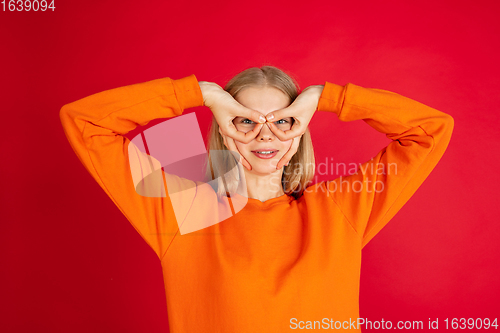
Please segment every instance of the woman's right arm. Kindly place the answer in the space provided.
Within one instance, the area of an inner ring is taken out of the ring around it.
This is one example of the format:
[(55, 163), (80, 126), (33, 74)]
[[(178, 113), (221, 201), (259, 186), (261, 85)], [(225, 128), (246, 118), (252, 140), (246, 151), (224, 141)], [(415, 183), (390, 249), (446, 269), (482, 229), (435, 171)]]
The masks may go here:
[(359, 166), (354, 174), (325, 182), (329, 195), (360, 238), (362, 248), (386, 225), (413, 195), (440, 161), (450, 142), (454, 126), (454, 120), (452, 116), (404, 96), (386, 90), (366, 88), (349, 83), (344, 86), (326, 82), (318, 103), (317, 110), (335, 113), (342, 122), (361, 120), (393, 141), (380, 150), (377, 155)]
[(122, 136), (139, 126), (146, 125), (149, 121), (159, 118), (168, 118), (181, 115), (185, 109), (204, 105), (203, 95), (195, 75), (175, 80), (164, 78), (103, 91), (65, 105), (60, 109), (60, 118), (66, 135), (74, 151), (84, 166), (140, 234), (161, 259), (168, 248), (179, 228), (176, 222), (174, 211), (168, 196), (162, 197), (145, 197), (137, 193), (133, 178), (129, 160), (129, 148), (130, 140)]

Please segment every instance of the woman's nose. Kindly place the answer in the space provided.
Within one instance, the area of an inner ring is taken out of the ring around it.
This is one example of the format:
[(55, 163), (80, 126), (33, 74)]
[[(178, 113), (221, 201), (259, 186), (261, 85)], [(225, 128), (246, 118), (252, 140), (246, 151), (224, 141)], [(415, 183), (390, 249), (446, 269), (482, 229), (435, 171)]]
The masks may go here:
[(266, 122), (260, 131), (256, 139), (262, 141), (270, 141), (274, 140), (275, 136), (273, 132), (270, 129), (267, 123)]

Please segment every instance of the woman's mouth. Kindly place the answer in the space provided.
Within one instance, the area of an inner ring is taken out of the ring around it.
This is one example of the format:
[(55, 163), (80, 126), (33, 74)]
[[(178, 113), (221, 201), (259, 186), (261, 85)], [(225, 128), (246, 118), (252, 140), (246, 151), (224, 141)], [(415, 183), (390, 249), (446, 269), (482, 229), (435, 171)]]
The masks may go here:
[(272, 150), (274, 151), (268, 150), (264, 150), (262, 151), (252, 151), (253, 154), (262, 159), (269, 159), (277, 155), (278, 150)]

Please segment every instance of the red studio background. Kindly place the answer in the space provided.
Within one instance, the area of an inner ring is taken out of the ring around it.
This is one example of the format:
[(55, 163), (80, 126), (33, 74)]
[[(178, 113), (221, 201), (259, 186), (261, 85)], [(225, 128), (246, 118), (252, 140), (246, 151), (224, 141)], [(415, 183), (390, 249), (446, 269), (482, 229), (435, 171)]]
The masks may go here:
[[(225, 84), (235, 73), (252, 66), (274, 65), (295, 76), (301, 88), (327, 81), (343, 85), (347, 83), (393, 91), (452, 115), (456, 123), (450, 145), (434, 171), (388, 225), (364, 248), (360, 289), (360, 317), (372, 320), (439, 320), (442, 326), (446, 318), (495, 318), (500, 316), (499, 259), (500, 232), (498, 195), (499, 179), (499, 69), (500, 1), (282, 1), (278, 2), (88, 1), (55, 0), (55, 11), (0, 11), (2, 122), (1, 163), (0, 320), (1, 332), (168, 332), (167, 312), (160, 262), (149, 247), (84, 168), (66, 139), (58, 116), (63, 105), (104, 90), (165, 77), (177, 79), (193, 74), (200, 80)], [(341, 123), (335, 115), (317, 112), (310, 123), (317, 161), (365, 163), (390, 141), (362, 121)], [(187, 109), (196, 113), (204, 137), (212, 114), (207, 107)]]

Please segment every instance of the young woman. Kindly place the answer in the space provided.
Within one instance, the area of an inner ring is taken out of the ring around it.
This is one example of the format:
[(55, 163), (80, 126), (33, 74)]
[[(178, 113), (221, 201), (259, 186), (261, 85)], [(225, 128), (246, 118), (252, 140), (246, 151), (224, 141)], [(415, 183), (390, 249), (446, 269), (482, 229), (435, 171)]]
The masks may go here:
[[(170, 332), (283, 332), (301, 328), (333, 328), (360, 331), (355, 324), (359, 316), (359, 293), (361, 250), (390, 220), (424, 181), (446, 150), (453, 130), (453, 117), (395, 93), (348, 84), (343, 86), (330, 83), (306, 88), (300, 94), (293, 79), (274, 66), (244, 70), (231, 80), (224, 89), (214, 83), (198, 81), (194, 75), (175, 80), (164, 78), (105, 91), (63, 106), (60, 117), (69, 142), (86, 168), (160, 258), (164, 277)], [(162, 195), (150, 197), (138, 194), (137, 167), (146, 170), (149, 161), (159, 171), (158, 160), (146, 160), (123, 134), (154, 119), (180, 116), (185, 109), (203, 105), (209, 107), (214, 116), (208, 144), (209, 155), (221, 150), (230, 154), (215, 160), (208, 168), (210, 175), (220, 175), (210, 184), (192, 181), (161, 171)], [(311, 185), (314, 169), (314, 156), (307, 126), (315, 111), (331, 112), (342, 121), (362, 120), (393, 141), (370, 160), (360, 166), (355, 174)], [(227, 156), (238, 157), (237, 169), (232, 159)]]

